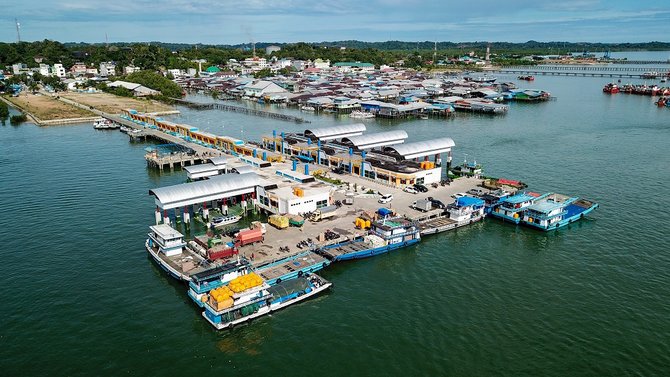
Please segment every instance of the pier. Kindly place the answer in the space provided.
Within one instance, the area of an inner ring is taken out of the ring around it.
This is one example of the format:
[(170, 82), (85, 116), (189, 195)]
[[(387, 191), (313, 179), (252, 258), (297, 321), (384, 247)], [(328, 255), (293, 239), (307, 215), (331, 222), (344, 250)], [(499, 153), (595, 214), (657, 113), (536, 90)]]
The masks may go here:
[(648, 73), (653, 72), (659, 77), (667, 77), (670, 73), (670, 68), (666, 67), (665, 68), (621, 67), (600, 66), (566, 65), (539, 65), (535, 66), (504, 66), (497, 71), (503, 73), (525, 75), (543, 75), (562, 76), (585, 77), (599, 77), (620, 78), (643, 79), (654, 79), (648, 76)]
[(208, 110), (212, 109), (235, 112), (250, 115), (258, 116), (280, 120), (301, 123), (311, 123), (310, 121), (300, 117), (260, 110), (237, 106), (214, 103), (198, 103), (180, 99), (175, 99), (175, 102), (193, 109), (200, 110)]

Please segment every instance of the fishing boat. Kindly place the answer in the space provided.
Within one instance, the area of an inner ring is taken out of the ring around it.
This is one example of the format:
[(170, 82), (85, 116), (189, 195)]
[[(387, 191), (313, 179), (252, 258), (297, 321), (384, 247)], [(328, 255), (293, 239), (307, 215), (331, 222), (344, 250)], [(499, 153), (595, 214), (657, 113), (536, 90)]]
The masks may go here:
[(220, 287), (210, 292), (208, 301), (204, 304), (203, 317), (218, 330), (226, 329), (262, 316), (299, 302), (316, 295), (332, 286), (332, 283), (314, 274), (281, 282), (273, 286), (269, 285), (253, 272), (231, 281), (228, 285)]
[(354, 110), (356, 111), (352, 111), (349, 115), (350, 118), (361, 119), (368, 119), (375, 118), (375, 115), (372, 113), (362, 111)]
[(550, 194), (545, 194), (541, 195), (537, 193), (529, 192), (524, 192), (505, 198), (490, 214), (491, 216), (506, 221), (512, 222), (516, 224), (520, 223), (523, 213), (526, 208)]
[(420, 229), (416, 223), (404, 218), (397, 217), (386, 219), (378, 220), (371, 223), (371, 227), (368, 234), (354, 239), (331, 245), (326, 246), (316, 250), (316, 252), (324, 256), (333, 262), (337, 261), (366, 258), (374, 256), (417, 243), (420, 241)]
[(446, 211), (449, 218), (455, 221), (460, 225), (469, 224), (482, 220), (485, 216), (485, 201), (481, 199), (468, 196), (458, 197), (453, 203), (447, 205)]
[(530, 75), (520, 75), (522, 76), (518, 76), (519, 81), (520, 80), (529, 81), (534, 81), (534, 76)]
[(147, 251), (156, 264), (174, 278), (181, 281), (190, 281), (192, 275), (203, 271), (211, 267), (211, 264), (202, 256), (186, 247), (182, 234), (171, 227), (167, 224), (151, 225), (145, 245)]
[(578, 220), (582, 218), (597, 208), (598, 204), (589, 200), (557, 194), (550, 194), (550, 195), (532, 204), (525, 208), (519, 222), (525, 225), (546, 231), (551, 230), (558, 229)]
[(234, 215), (215, 217), (212, 220), (208, 225), (208, 228), (214, 227), (216, 228), (236, 223), (240, 221), (242, 217)]

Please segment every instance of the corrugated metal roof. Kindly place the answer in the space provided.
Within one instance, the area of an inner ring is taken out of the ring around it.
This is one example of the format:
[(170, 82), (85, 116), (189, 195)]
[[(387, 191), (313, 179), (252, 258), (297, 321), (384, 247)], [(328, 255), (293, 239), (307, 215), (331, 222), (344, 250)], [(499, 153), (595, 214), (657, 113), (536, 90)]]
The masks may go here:
[(329, 127), (310, 129), (305, 130), (304, 133), (306, 137), (314, 137), (321, 140), (330, 140), (361, 135), (366, 130), (366, 126), (360, 122), (355, 124)]
[(205, 163), (207, 164), (202, 164), (184, 167), (184, 171), (185, 169), (189, 175), (206, 172), (213, 171), (217, 171), (222, 168), (211, 163)]
[(239, 174), (241, 174), (254, 173), (255, 175), (254, 171), (253, 167), (252, 167), (248, 165), (241, 165), (243, 166), (238, 166), (232, 167), (232, 170), (236, 171)]
[(396, 153), (405, 159), (412, 159), (414, 158), (428, 156), (449, 151), (455, 144), (451, 138), (439, 138), (431, 140), (419, 142), (401, 144), (384, 148), (387, 151)]
[(359, 149), (368, 149), (383, 146), (405, 143), (404, 142), (408, 137), (407, 131), (402, 130), (390, 131), (363, 135), (350, 137), (342, 139), (343, 143), (349, 143)]
[(256, 186), (263, 185), (263, 180), (256, 173), (248, 173), (244, 174), (229, 174), (212, 177), (211, 179), (207, 180), (164, 187), (149, 190), (149, 194), (155, 197), (156, 205), (163, 209), (169, 209), (196, 204), (242, 194), (250, 193), (254, 191)]

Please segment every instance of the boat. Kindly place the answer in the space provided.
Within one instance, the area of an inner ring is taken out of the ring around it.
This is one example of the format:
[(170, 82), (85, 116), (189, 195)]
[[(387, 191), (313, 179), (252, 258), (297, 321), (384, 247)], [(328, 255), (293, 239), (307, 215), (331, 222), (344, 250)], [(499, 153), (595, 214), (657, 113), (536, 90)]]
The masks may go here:
[(208, 225), (208, 228), (212, 228), (212, 227), (216, 228), (236, 223), (240, 221), (242, 217), (233, 215), (229, 215), (227, 216), (214, 217)]
[(203, 271), (211, 267), (211, 264), (202, 256), (186, 247), (182, 234), (167, 224), (159, 224), (150, 227), (150, 231), (147, 239), (145, 243), (145, 248), (153, 260), (165, 271), (174, 278), (181, 281), (190, 281), (192, 275)]
[(446, 212), (448, 215), (449, 219), (456, 221), (460, 225), (470, 224), (481, 220), (486, 216), (485, 209), (485, 200), (469, 196), (458, 197), (453, 203), (447, 205)]
[(510, 192), (503, 189), (497, 189), (481, 195), (481, 199), (485, 201), (485, 206), (484, 210), (486, 214), (490, 214), (497, 206), (501, 204), (503, 200), (510, 196), (511, 194)]
[(520, 223), (523, 213), (526, 208), (550, 194), (541, 195), (537, 193), (529, 192), (523, 192), (506, 198), (493, 210), (491, 211), (490, 216), (506, 221), (512, 222), (516, 224)]
[(366, 235), (317, 249), (316, 252), (324, 256), (333, 262), (371, 257), (420, 242), (420, 229), (418, 224), (405, 218), (395, 217), (375, 221), (371, 223), (371, 228)]
[(96, 120), (95, 120), (93, 124), (94, 129), (118, 129), (119, 125), (106, 118), (101, 118)]
[(530, 75), (523, 75), (516, 77), (520, 80), (529, 81), (534, 81), (534, 76)]
[(558, 229), (578, 220), (598, 208), (598, 204), (589, 200), (557, 194), (551, 194), (540, 200), (537, 201), (524, 209), (523, 214), (520, 219), (521, 224), (545, 231)]
[(642, 79), (654, 79), (658, 77), (659, 75), (659, 73), (655, 71), (647, 71), (649, 72), (644, 72), (641, 76)]
[(314, 112), (315, 110), (315, 108), (311, 106), (303, 106), (299, 109), (302, 111), (309, 112)]
[(618, 85), (614, 83), (607, 83), (603, 88), (603, 92), (605, 93), (614, 94), (619, 93), (620, 90)]
[(212, 290), (227, 284), (234, 279), (250, 272), (251, 268), (250, 263), (245, 259), (242, 258), (226, 264), (220, 265), (192, 275), (189, 283), (188, 296), (200, 307), (204, 307), (204, 303), (207, 299), (207, 293)]
[[(274, 286), (270, 286), (255, 274), (251, 273), (231, 281), (228, 285), (220, 287), (210, 292), (208, 301), (204, 304), (203, 317), (218, 330), (226, 329), (262, 316), (299, 302), (316, 295), (332, 286), (332, 283), (315, 274), (311, 274), (303, 277), (280, 282)], [(245, 279), (246, 284), (236, 284), (239, 280)]]
[(420, 114), (422, 115), (419, 115), (419, 118), (423, 120), (425, 120), (429, 119), (428, 115), (424, 114)]
[(491, 83), (496, 82), (497, 78), (486, 75), (482, 75), (484, 76), (465, 76), (464, 79), (466, 81), (478, 83)]
[(354, 111), (352, 111), (349, 115), (350, 118), (361, 119), (368, 119), (375, 118), (375, 115), (372, 113), (356, 110)]

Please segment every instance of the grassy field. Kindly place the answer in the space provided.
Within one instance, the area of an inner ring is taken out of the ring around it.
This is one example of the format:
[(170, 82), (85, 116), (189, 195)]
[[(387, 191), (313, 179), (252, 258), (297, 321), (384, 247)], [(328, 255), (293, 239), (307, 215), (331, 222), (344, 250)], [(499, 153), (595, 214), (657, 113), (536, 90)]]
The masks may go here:
[(134, 109), (141, 112), (162, 112), (175, 110), (173, 107), (154, 100), (116, 96), (108, 93), (89, 93), (67, 92), (58, 94), (62, 97), (66, 98), (81, 104), (92, 107), (101, 111), (114, 114), (120, 114), (123, 109)]
[(93, 113), (62, 102), (50, 96), (38, 94), (23, 93), (17, 97), (4, 97), (9, 101), (15, 104), (20, 108), (41, 120), (52, 120), (78, 118), (96, 116)]

